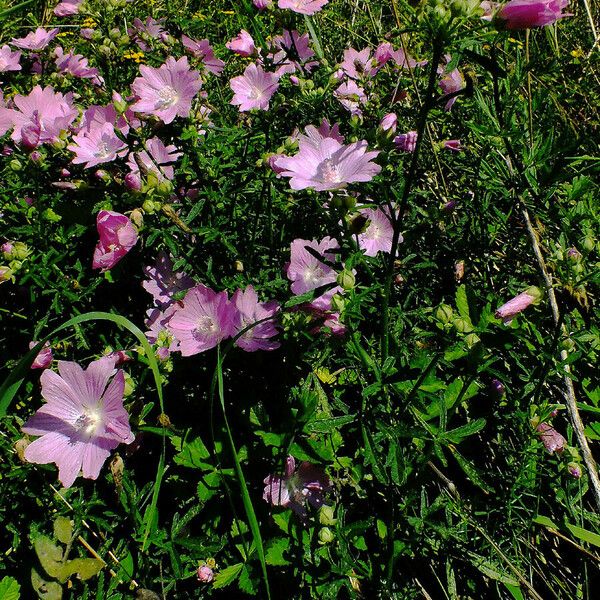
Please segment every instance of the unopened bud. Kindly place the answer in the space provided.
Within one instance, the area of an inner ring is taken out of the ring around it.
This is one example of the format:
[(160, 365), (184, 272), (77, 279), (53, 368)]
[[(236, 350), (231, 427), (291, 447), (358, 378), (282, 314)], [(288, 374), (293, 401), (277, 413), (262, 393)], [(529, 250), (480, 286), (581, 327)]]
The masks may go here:
[(337, 279), (337, 283), (345, 290), (349, 290), (353, 288), (355, 284), (355, 278), (354, 274), (350, 271), (345, 269), (340, 273), (338, 274)]
[(334, 525), (338, 521), (335, 517), (334, 508), (330, 506), (324, 505), (319, 509), (319, 521), (322, 525), (327, 526)]
[(320, 529), (318, 536), (320, 544), (327, 544), (332, 542), (335, 538), (334, 534), (329, 527), (324, 527)]

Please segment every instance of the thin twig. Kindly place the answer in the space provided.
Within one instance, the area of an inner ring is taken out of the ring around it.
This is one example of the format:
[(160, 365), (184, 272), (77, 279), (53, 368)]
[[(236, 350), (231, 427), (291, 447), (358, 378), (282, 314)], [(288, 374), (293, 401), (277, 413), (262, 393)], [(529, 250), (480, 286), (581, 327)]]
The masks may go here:
[[(580, 447), (582, 451), (583, 459), (589, 474), (592, 490), (598, 510), (600, 511), (600, 480), (598, 476), (597, 466), (590, 449), (585, 433), (585, 429), (578, 410), (576, 397), (571, 375), (571, 368), (567, 362), (568, 354), (567, 349), (561, 349), (560, 357), (564, 364), (564, 389), (563, 394), (568, 413)], [(565, 324), (560, 322), (560, 314), (551, 276), (547, 269), (539, 243), (537, 234), (532, 224), (527, 208), (523, 207), (522, 212), (537, 261), (543, 277), (553, 316), (554, 321), (557, 326), (561, 323), (561, 332), (566, 338), (568, 334)]]

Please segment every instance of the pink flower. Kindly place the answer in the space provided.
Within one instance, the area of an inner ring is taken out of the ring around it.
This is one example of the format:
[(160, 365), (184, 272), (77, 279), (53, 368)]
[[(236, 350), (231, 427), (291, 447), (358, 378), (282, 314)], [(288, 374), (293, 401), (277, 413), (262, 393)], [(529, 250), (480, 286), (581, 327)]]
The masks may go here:
[(303, 462), (296, 468), (295, 458), (289, 455), (286, 461), (285, 473), (283, 477), (276, 475), (269, 475), (264, 480), (265, 487), (263, 494), (263, 499), (274, 506), (280, 506), (291, 508), (302, 518), (306, 518), (307, 512), (305, 504), (307, 500), (314, 508), (322, 507), (324, 500), (324, 495), (331, 487), (328, 478), (321, 468), (307, 462)]
[(78, 13), (82, 0), (63, 0), (54, 8), (54, 14), (59, 17), (70, 16)]
[(394, 134), (396, 130), (397, 126), (397, 121), (398, 121), (396, 113), (389, 113), (384, 116), (380, 122), (379, 126), (379, 130), (383, 133), (388, 134)]
[[(79, 131), (100, 127), (107, 123), (113, 125), (114, 129), (119, 131), (123, 136), (127, 136), (130, 130), (130, 127), (126, 118), (122, 115), (118, 114), (113, 103), (106, 106), (91, 105), (84, 112)], [(128, 118), (134, 116), (128, 110), (126, 114)]]
[[(15, 128), (11, 137), (15, 143), (23, 145), (27, 148), (34, 148), (44, 143), (50, 143), (58, 141), (61, 132), (67, 129), (79, 113), (73, 105), (71, 92), (65, 95), (55, 92), (50, 86), (43, 89), (38, 85), (34, 87), (28, 96), (16, 95), (13, 100), (16, 107), (7, 116), (12, 122)], [(3, 118), (0, 114), (0, 122)]]
[(158, 182), (166, 180), (173, 180), (175, 173), (173, 165), (182, 154), (175, 145), (171, 145), (165, 146), (163, 142), (157, 137), (149, 138), (145, 143), (146, 150), (130, 153), (127, 163), (133, 175), (139, 177), (141, 173), (146, 176), (153, 174)]
[(171, 305), (162, 310), (158, 308), (150, 309), (146, 311), (147, 318), (144, 323), (148, 329), (145, 333), (146, 337), (151, 344), (158, 344), (157, 355), (163, 360), (169, 357), (170, 353), (179, 351), (179, 343), (167, 328), (167, 324), (174, 313), (175, 307)]
[(209, 583), (213, 581), (214, 577), (214, 573), (212, 569), (206, 565), (203, 565), (198, 568), (197, 573), (197, 577), (199, 581), (205, 583)]
[[(438, 73), (445, 76), (439, 81), (439, 85), (444, 95), (453, 94), (465, 88), (465, 81), (461, 72), (456, 68), (449, 72), (444, 69), (441, 65), (438, 69)], [(448, 100), (445, 106), (445, 111), (450, 111), (456, 100), (456, 96)], [(450, 63), (450, 56), (446, 56), (446, 61)]]
[[(31, 366), (31, 369), (47, 369), (52, 364), (53, 356), (52, 350), (48, 342), (46, 342), (34, 360)], [(29, 343), (29, 350), (33, 349), (38, 343), (37, 341), (33, 341)]]
[(339, 137), (323, 137), (315, 134), (316, 128), (309, 131), (307, 127), (305, 136), (299, 135), (299, 151), (295, 156), (282, 158), (277, 161), (277, 167), (284, 169), (282, 175), (290, 178), (290, 187), (295, 190), (310, 188), (320, 191), (344, 188), (350, 183), (369, 181), (381, 171), (381, 167), (370, 161), (378, 155), (379, 151), (367, 151), (367, 142), (363, 140), (345, 146), (339, 141)]
[(72, 50), (65, 55), (62, 47), (56, 47), (55, 52), (56, 58), (55, 62), (58, 69), (61, 74), (70, 74), (77, 78), (86, 79), (90, 79), (94, 85), (103, 85), (104, 81), (99, 75), (98, 69), (90, 67), (88, 63), (88, 59), (79, 54), (74, 54)]
[(199, 73), (190, 69), (186, 56), (176, 61), (173, 57), (169, 57), (164, 64), (157, 68), (141, 65), (140, 70), (142, 76), (135, 79), (132, 85), (132, 89), (138, 98), (137, 102), (131, 107), (133, 111), (158, 117), (166, 124), (171, 123), (177, 116), (186, 117), (190, 114), (193, 99), (202, 86)]
[[(365, 231), (357, 235), (359, 246), (364, 252), (365, 256), (374, 256), (379, 252), (391, 252), (393, 233), (393, 227), (388, 210), (380, 208), (365, 208), (358, 211), (368, 219), (368, 225)], [(399, 236), (399, 242), (403, 241), (402, 236)]]
[(402, 151), (411, 153), (415, 151), (418, 137), (418, 133), (415, 131), (411, 131), (399, 135), (394, 138), (394, 142), (397, 148)]
[(269, 8), (273, 5), (273, 0), (253, 0), (253, 5), (259, 10), (263, 10)]
[(577, 479), (581, 478), (582, 474), (581, 466), (577, 463), (571, 462), (570, 464), (569, 462), (567, 469), (569, 473), (573, 478)]
[(258, 52), (251, 34), (250, 35), (246, 30), (242, 29), (237, 36), (225, 44), (226, 48), (243, 57), (248, 57)]
[(21, 66), (19, 63), (21, 56), (21, 52), (17, 51), (12, 51), (9, 46), (5, 44), (0, 49), (0, 72), (17, 71), (21, 71)]
[(344, 142), (344, 136), (341, 135), (339, 131), (339, 124), (330, 125), (327, 119), (323, 119), (320, 126), (318, 127), (311, 125), (306, 126), (304, 135), (298, 132), (297, 131), (293, 137), (300, 146), (309, 146), (315, 149), (319, 148), (324, 139), (330, 138), (341, 144)]
[(273, 301), (261, 304), (253, 287), (249, 285), (244, 291), (238, 289), (234, 294), (231, 301), (239, 312), (240, 319), (236, 325), (235, 335), (257, 321), (264, 321), (246, 331), (235, 341), (235, 345), (249, 352), (260, 350), (270, 351), (280, 347), (280, 343), (271, 339), (278, 334), (273, 318), (279, 309), (278, 303)]
[(220, 75), (224, 68), (225, 64), (223, 61), (215, 57), (214, 51), (207, 39), (195, 40), (185, 35), (182, 35), (181, 41), (185, 49), (191, 54), (200, 60), (201, 60), (206, 70), (216, 75)]
[(23, 38), (14, 39), (10, 40), (12, 45), (20, 48), (35, 51), (40, 51), (47, 47), (47, 46), (55, 37), (58, 33), (60, 29), (56, 28), (48, 31), (43, 28), (39, 27), (33, 32), (31, 32)]
[(500, 4), (495, 2), (485, 0), (480, 3), (480, 8), (484, 13), (481, 17), (482, 20), (488, 21), (492, 21), (495, 12)]
[(289, 9), (299, 14), (312, 15), (318, 12), (327, 4), (329, 0), (278, 0), (278, 7), (281, 9)]
[(59, 469), (59, 478), (64, 487), (71, 487), (81, 470), (85, 478), (96, 479), (111, 450), (121, 443), (130, 444), (134, 439), (129, 423), (129, 416), (123, 405), (123, 397), (125, 380), (123, 371), (119, 370), (109, 384), (114, 368), (114, 361), (108, 357), (91, 362), (85, 372), (76, 362), (58, 361), (59, 374), (46, 369), (41, 376), (42, 394), (46, 402), (27, 422), (22, 428), (24, 433), (40, 437), (27, 446), (23, 455), (27, 461), (40, 464), (55, 463)]
[(171, 258), (162, 250), (158, 256), (155, 266), (148, 266), (144, 268), (144, 274), (150, 278), (143, 281), (142, 285), (145, 290), (152, 295), (155, 305), (163, 309), (174, 302), (173, 298), (174, 294), (192, 288), (195, 283), (193, 279), (184, 273), (173, 271), (173, 263)]
[(245, 70), (243, 75), (232, 78), (229, 83), (234, 95), (231, 104), (239, 106), (239, 111), (243, 112), (255, 109), (268, 110), (269, 106), (269, 101), (279, 86), (277, 74), (265, 72), (259, 65), (251, 64)]
[(538, 302), (541, 298), (541, 292), (537, 287), (532, 286), (497, 309), (495, 313), (496, 318), (502, 318), (505, 324), (509, 324), (513, 318), (515, 316), (532, 304)]
[(339, 101), (345, 109), (349, 111), (353, 115), (362, 115), (361, 105), (365, 105), (367, 102), (367, 97), (362, 87), (359, 87), (355, 81), (351, 80), (342, 84), (334, 91), (334, 95)]
[(295, 239), (291, 245), (291, 255), (290, 262), (287, 268), (287, 277), (292, 282), (291, 289), (295, 295), (300, 295), (336, 281), (337, 273), (332, 267), (318, 259), (313, 253), (309, 252), (306, 248), (311, 248), (316, 254), (320, 255), (327, 261), (333, 264), (336, 260), (335, 253), (330, 251), (339, 249), (338, 240), (326, 237), (319, 242), (301, 239)]
[(274, 37), (272, 43), (274, 49), (272, 59), (273, 65), (277, 68), (276, 72), (279, 76), (285, 73), (293, 73), (297, 70), (305, 69), (308, 73), (319, 63), (315, 61), (306, 62), (315, 55), (309, 45), (310, 39), (308, 34), (301, 35), (295, 30), (292, 31), (284, 30), (282, 35)]
[(535, 427), (546, 450), (551, 454), (555, 452), (562, 453), (567, 442), (565, 438), (551, 426), (544, 422)]
[(462, 149), (461, 142), (462, 141), (454, 139), (456, 140), (446, 140), (442, 142), (442, 148), (454, 152), (460, 152)]
[(152, 47), (145, 41), (151, 39), (158, 39), (165, 43), (168, 39), (168, 34), (163, 28), (165, 18), (156, 20), (148, 15), (145, 22), (142, 22), (139, 18), (135, 18), (132, 23), (132, 28), (127, 30), (128, 35), (133, 38), (140, 49), (145, 52), (150, 51)]
[(126, 155), (128, 150), (127, 144), (120, 139), (116, 134), (113, 125), (109, 123), (105, 123), (102, 125), (94, 125), (88, 129), (81, 130), (78, 134), (73, 137), (73, 143), (68, 145), (67, 149), (75, 153), (76, 156), (72, 159), (72, 164), (80, 164), (85, 163), (85, 168), (90, 168), (100, 164), (114, 161), (118, 157), (122, 157)]
[(349, 77), (356, 80), (363, 79), (369, 79), (376, 75), (379, 69), (377, 62), (371, 55), (371, 51), (368, 47), (359, 52), (352, 48), (349, 48), (344, 51), (343, 61), (340, 66), (341, 70)]
[(502, 6), (496, 15), (497, 22), (504, 28), (511, 30), (516, 30), (547, 26), (554, 23), (560, 19), (572, 15), (561, 12), (569, 5), (569, 0), (511, 0)]
[(200, 284), (189, 290), (183, 300), (174, 305), (173, 315), (167, 323), (167, 328), (179, 342), (182, 355), (188, 356), (203, 352), (216, 346), (224, 339), (232, 336), (236, 331), (239, 321), (239, 314), (235, 307), (229, 300), (226, 292), (218, 293)]
[(137, 231), (129, 218), (122, 214), (113, 211), (101, 210), (97, 216), (97, 227), (100, 239), (95, 249), (93, 259), (93, 269), (102, 269), (102, 272), (112, 269), (137, 243), (138, 236)]

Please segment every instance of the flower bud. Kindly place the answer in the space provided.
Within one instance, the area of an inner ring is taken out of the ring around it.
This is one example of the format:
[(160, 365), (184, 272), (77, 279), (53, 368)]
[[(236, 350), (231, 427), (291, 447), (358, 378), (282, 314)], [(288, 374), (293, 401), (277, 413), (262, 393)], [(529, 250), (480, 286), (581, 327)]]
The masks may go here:
[(345, 298), (340, 294), (334, 294), (331, 301), (331, 306), (333, 311), (339, 312), (343, 312), (345, 308), (346, 302)]
[(198, 568), (197, 573), (197, 577), (200, 582), (205, 583), (209, 583), (213, 581), (214, 577), (214, 572), (208, 565), (203, 565)]
[(381, 136), (391, 137), (395, 134), (397, 127), (397, 115), (394, 113), (387, 113), (382, 119), (379, 125), (378, 134)]
[(123, 395), (126, 397), (128, 396), (134, 391), (135, 387), (135, 383), (131, 376), (126, 372), (124, 372), (124, 378), (125, 382)]
[(26, 259), (31, 253), (27, 245), (22, 242), (14, 242), (11, 249), (10, 253), (3, 256), (9, 260), (15, 260), (22, 261)]
[(500, 397), (504, 396), (505, 392), (505, 388), (503, 384), (498, 379), (494, 378), (491, 382), (489, 388), (490, 386), (490, 392), (494, 395), (498, 397)]
[(347, 291), (353, 288), (355, 284), (355, 277), (353, 273), (348, 269), (344, 269), (341, 273), (338, 274), (337, 278), (337, 282), (343, 289)]
[(325, 526), (335, 525), (337, 519), (335, 518), (334, 509), (332, 506), (322, 505), (319, 511), (319, 523)]
[(572, 462), (570, 462), (567, 467), (569, 473), (573, 478), (577, 479), (581, 478), (582, 474), (581, 466), (579, 464)]
[(142, 228), (144, 223), (143, 218), (143, 212), (141, 209), (137, 208), (132, 211), (130, 217), (131, 220), (139, 231)]
[(11, 268), (7, 266), (0, 266), (0, 283), (2, 283), (12, 279), (13, 277), (13, 272)]
[(324, 527), (320, 529), (318, 536), (320, 544), (327, 544), (333, 542), (335, 538), (334, 534), (329, 527)]
[(573, 248), (568, 249), (566, 254), (568, 259), (569, 259), (574, 262), (578, 262), (582, 259), (582, 254), (575, 247), (571, 247)]

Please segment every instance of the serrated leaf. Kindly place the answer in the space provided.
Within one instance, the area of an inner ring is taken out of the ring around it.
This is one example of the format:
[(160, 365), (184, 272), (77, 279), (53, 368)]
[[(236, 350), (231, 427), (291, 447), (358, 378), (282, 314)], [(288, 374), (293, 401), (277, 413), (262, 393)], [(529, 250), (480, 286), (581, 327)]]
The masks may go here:
[(272, 566), (285, 566), (290, 564), (290, 561), (284, 558), (284, 553), (289, 549), (289, 538), (278, 537), (271, 540), (266, 549), (265, 557), (266, 563)]
[(62, 587), (59, 583), (52, 581), (47, 581), (42, 578), (35, 569), (32, 569), (31, 576), (31, 584), (39, 599), (44, 600), (62, 600)]
[(186, 467), (204, 470), (212, 469), (213, 468), (211, 464), (205, 461), (210, 458), (210, 453), (199, 436), (189, 441), (184, 442), (179, 453), (174, 456), (175, 463)]
[(213, 583), (213, 587), (217, 589), (223, 588), (229, 585), (234, 582), (240, 573), (244, 566), (244, 563), (238, 563), (225, 568), (216, 575)]
[(67, 544), (71, 541), (73, 533), (73, 524), (71, 520), (64, 516), (60, 516), (55, 519), (54, 524), (54, 534), (57, 539), (62, 543)]
[(317, 419), (309, 423), (305, 426), (305, 430), (309, 433), (329, 433), (342, 427), (347, 424), (354, 422), (356, 418), (355, 414), (350, 415), (320, 419)]
[(3, 600), (19, 600), (20, 596), (20, 586), (18, 582), (13, 578), (6, 575), (0, 582), (0, 598)]
[(251, 572), (249, 566), (245, 564), (240, 573), (238, 580), (238, 586), (240, 590), (250, 595), (256, 595), (257, 591), (257, 587), (254, 581), (251, 576)]

